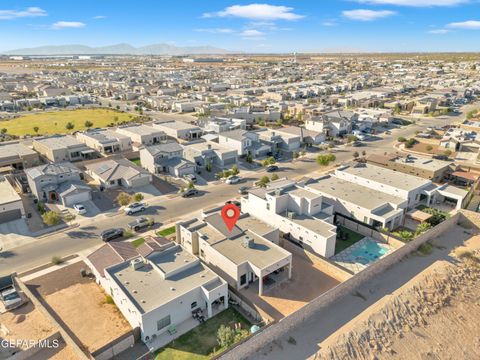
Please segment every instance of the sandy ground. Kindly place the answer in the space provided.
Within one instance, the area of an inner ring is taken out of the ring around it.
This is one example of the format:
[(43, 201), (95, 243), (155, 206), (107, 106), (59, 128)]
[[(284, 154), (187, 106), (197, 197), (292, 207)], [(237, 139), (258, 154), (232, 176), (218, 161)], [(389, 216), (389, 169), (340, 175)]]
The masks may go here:
[(256, 352), (254, 359), (288, 360), (295, 359), (403, 359), (407, 360), (480, 359), (480, 263), (470, 260), (461, 260), (458, 256), (458, 248), (469, 251), (479, 257), (480, 245), (480, 217), (475, 213), (477, 227), (466, 228), (456, 225), (433, 241), (433, 252), (427, 255), (412, 254), (362, 286), (356, 291), (341, 298), (317, 312), (310, 318), (293, 328), (287, 333)]
[[(55, 332), (55, 327), (45, 317), (39, 310), (35, 308), (30, 301), (19, 308), (9, 312), (0, 315), (0, 338), (14, 341), (26, 339), (31, 340), (40, 340), (49, 336)], [(0, 360), (9, 352), (9, 349), (0, 347)], [(28, 348), (28, 344), (26, 344), (20, 348), (24, 349)]]
[(115, 339), (131, 330), (130, 326), (116, 307), (113, 305), (105, 303), (105, 296), (98, 285), (93, 282), (88, 283), (76, 284), (46, 296), (47, 302), (87, 348), (92, 352), (100, 348)]

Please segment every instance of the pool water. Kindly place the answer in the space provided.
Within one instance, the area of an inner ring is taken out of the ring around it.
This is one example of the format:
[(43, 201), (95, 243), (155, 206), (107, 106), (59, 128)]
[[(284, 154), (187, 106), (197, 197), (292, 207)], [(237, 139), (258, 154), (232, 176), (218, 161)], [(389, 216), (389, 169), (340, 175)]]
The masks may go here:
[(368, 239), (360, 246), (352, 251), (351, 256), (357, 262), (366, 265), (377, 260), (388, 252), (388, 248), (387, 248), (376, 242), (372, 240)]

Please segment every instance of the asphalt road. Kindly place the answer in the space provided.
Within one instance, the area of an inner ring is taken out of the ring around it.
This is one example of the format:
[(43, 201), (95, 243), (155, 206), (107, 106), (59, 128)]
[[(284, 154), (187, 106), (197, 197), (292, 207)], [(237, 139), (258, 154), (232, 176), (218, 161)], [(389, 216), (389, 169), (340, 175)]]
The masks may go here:
[[(82, 223), (79, 227), (33, 240), (29, 243), (0, 253), (0, 275), (4, 275), (15, 271), (19, 273), (51, 261), (52, 256), (64, 256), (80, 252), (101, 244), (99, 234), (106, 229), (116, 227), (125, 228), (127, 223), (133, 220), (134, 216), (127, 216), (123, 214), (118, 214), (111, 217), (99, 219), (95, 218), (88, 224)], [(254, 181), (265, 175), (271, 175), (262, 170), (247, 173), (245, 182), (236, 185), (218, 184), (211, 184), (205, 187), (199, 187), (200, 195), (185, 199), (179, 196), (163, 196), (149, 201), (149, 208), (139, 216), (146, 215), (155, 219), (158, 227), (169, 224), (201, 209), (222, 203), (239, 195), (238, 188), (245, 185), (251, 186)], [(335, 150), (336, 162), (341, 163), (351, 160), (354, 151), (361, 152), (365, 150), (367, 154), (393, 152), (392, 145), (399, 136), (409, 137), (418, 131), (430, 126), (441, 126), (459, 120), (460, 117), (451, 117), (446, 120), (428, 119), (421, 120), (414, 124), (403, 128), (393, 129), (391, 135), (376, 136), (372, 140), (364, 142), (364, 147), (342, 147)], [(280, 168), (277, 174), (281, 177), (297, 178), (322, 169), (313, 158), (278, 164)]]

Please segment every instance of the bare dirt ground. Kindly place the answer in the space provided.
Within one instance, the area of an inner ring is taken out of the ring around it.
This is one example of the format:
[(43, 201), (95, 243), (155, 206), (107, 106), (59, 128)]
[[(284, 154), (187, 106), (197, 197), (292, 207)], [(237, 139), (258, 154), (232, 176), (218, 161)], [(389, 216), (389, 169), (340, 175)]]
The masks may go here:
[(105, 303), (105, 295), (98, 285), (93, 282), (89, 283), (79, 283), (63, 289), (54, 293), (48, 295), (44, 298), (48, 304), (85, 346), (86, 346), (91, 353), (128, 332), (132, 329), (118, 309), (112, 304)]
[(342, 360), (359, 359), (442, 360), (446, 359), (471, 360), (480, 360), (480, 214), (465, 211), (469, 220), (454, 226), (431, 241), (433, 246), (431, 252), (411, 254), (381, 274), (360, 286), (355, 292), (345, 295), (317, 312), (300, 324), (294, 326), (288, 332), (257, 351), (250, 359), (275, 360), (317, 359)]

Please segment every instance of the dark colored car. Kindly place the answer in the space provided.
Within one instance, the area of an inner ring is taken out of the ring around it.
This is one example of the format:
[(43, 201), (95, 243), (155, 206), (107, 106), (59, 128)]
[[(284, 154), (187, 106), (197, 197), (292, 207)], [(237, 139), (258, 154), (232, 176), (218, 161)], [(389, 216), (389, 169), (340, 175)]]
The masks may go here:
[(279, 169), (278, 166), (275, 165), (271, 165), (267, 167), (266, 171), (269, 172), (273, 172), (278, 170)]
[(198, 194), (198, 190), (194, 189), (189, 189), (185, 191), (182, 195), (182, 197), (186, 198), (189, 197), (193, 196)]
[(251, 188), (247, 186), (241, 186), (238, 190), (239, 194), (243, 195), (247, 194), (249, 189)]
[(153, 225), (153, 221), (145, 217), (140, 217), (136, 219), (135, 220), (135, 221), (128, 223), (128, 228), (135, 231), (138, 231), (145, 228), (149, 227)]
[(106, 242), (107, 242), (114, 239), (119, 238), (123, 236), (123, 229), (117, 229), (110, 229), (106, 230), (101, 233), (101, 239)]

